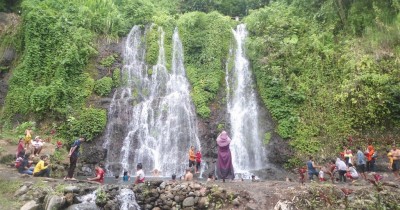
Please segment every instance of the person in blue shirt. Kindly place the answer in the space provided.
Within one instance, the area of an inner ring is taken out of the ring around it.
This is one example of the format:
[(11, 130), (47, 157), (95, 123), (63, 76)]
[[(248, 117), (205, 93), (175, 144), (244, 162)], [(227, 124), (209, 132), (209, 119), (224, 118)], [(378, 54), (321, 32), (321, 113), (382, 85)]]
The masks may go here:
[(361, 147), (357, 147), (357, 166), (358, 172), (359, 170), (361, 175), (364, 179), (368, 179), (366, 177), (365, 170), (366, 172), (366, 159), (365, 154), (361, 151)]
[(306, 165), (307, 165), (307, 169), (310, 182), (311, 180), (312, 182), (314, 174), (318, 179), (318, 174), (319, 174), (317, 170), (315, 169), (320, 167), (316, 165), (315, 164), (313, 160), (313, 157), (311, 156), (310, 155), (309, 160)]
[(123, 177), (123, 181), (126, 182), (130, 180), (130, 176), (129, 176), (127, 171), (124, 171)]
[(68, 156), (70, 159), (70, 165), (67, 176), (63, 179), (68, 180), (75, 180), (77, 179), (73, 178), (75, 167), (76, 169), (77, 160), (78, 162), (79, 152), (80, 146), (83, 141), (85, 141), (85, 138), (81, 136), (79, 139), (74, 142), (69, 152)]

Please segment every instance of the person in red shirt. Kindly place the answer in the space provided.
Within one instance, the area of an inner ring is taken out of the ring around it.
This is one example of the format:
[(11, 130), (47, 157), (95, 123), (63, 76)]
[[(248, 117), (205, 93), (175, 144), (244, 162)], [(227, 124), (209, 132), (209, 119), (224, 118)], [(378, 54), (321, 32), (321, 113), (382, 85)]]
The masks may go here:
[(21, 157), (25, 156), (24, 155), (24, 153), (25, 151), (23, 138), (20, 138), (19, 141), (18, 148), (17, 146), (16, 158)]
[(200, 173), (201, 160), (202, 156), (200, 149), (196, 152), (196, 172), (194, 173)]
[(100, 166), (100, 165), (97, 164), (95, 167), (96, 175), (96, 177), (91, 178), (87, 178), (87, 180), (91, 181), (95, 181), (103, 184), (104, 182), (104, 176), (105, 172), (104, 171)]

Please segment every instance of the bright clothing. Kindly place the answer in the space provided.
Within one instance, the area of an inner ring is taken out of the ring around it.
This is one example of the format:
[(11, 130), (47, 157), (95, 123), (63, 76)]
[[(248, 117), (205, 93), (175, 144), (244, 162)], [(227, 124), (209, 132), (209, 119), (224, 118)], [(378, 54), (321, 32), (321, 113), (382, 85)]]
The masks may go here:
[(189, 152), (189, 160), (191, 161), (195, 161), (196, 157), (194, 150), (190, 149)]
[(45, 169), (48, 169), (46, 168), (49, 167), (44, 165), (44, 161), (42, 160), (40, 160), (36, 165), (34, 169), (33, 173), (37, 173)]
[(197, 151), (196, 156), (196, 162), (201, 162), (202, 155), (200, 151)]
[(143, 170), (141, 169), (136, 172), (136, 177), (135, 184), (142, 183), (144, 183), (145, 179), (145, 175)]
[(389, 167), (392, 167), (393, 163), (393, 156), (391, 151), (389, 151), (387, 155), (389, 160)]
[(96, 177), (100, 177), (99, 178), (98, 180), (93, 180), (101, 183), (104, 183), (104, 175), (105, 173), (103, 169), (99, 168), (97, 169), (96, 170)]
[(218, 178), (223, 179), (234, 179), (234, 168), (233, 168), (231, 152), (229, 147), (231, 140), (225, 131), (223, 131), (218, 137), (216, 141), (217, 141), (218, 148), (217, 167), (217, 174)]
[(367, 152), (366, 157), (367, 155), (367, 161), (371, 161), (375, 152), (374, 147), (371, 145), (370, 144), (367, 148)]

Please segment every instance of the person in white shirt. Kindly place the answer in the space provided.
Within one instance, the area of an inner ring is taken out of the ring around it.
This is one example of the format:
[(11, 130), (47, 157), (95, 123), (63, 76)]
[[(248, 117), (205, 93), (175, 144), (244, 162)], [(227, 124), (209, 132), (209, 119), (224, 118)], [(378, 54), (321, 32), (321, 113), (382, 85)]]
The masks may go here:
[(39, 136), (36, 136), (33, 142), (32, 143), (33, 152), (34, 156), (38, 156), (39, 155), (41, 151), (43, 146), (43, 142), (40, 138)]
[(340, 182), (346, 182), (346, 177), (345, 175), (347, 171), (347, 167), (344, 161), (339, 158), (337, 158), (336, 162), (337, 170), (338, 168), (339, 178)]
[(358, 173), (352, 164), (349, 164), (349, 167), (347, 171), (349, 172), (346, 173), (346, 177), (350, 179), (354, 182), (355, 180), (359, 178), (359, 174)]
[(142, 165), (143, 164), (139, 163), (137, 165), (137, 170), (135, 179), (134, 184), (144, 183), (145, 179), (145, 175), (143, 170), (142, 169)]

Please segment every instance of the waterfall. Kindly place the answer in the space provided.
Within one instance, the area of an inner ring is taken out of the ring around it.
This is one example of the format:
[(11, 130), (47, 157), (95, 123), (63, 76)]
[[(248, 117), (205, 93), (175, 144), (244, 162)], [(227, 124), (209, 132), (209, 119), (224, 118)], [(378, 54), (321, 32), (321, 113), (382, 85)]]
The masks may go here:
[(140, 206), (137, 204), (136, 199), (134, 193), (131, 189), (122, 189), (121, 188), (120, 193), (117, 197), (117, 199), (121, 202), (120, 209), (121, 210), (140, 210)]
[(157, 64), (150, 69), (144, 63), (145, 53), (144, 39), (145, 33), (136, 25), (129, 34), (125, 46), (123, 75), (127, 78), (127, 84), (115, 91), (109, 110), (108, 122), (103, 147), (107, 150), (106, 169), (109, 175), (116, 173), (122, 175), (123, 171), (134, 172), (138, 163), (142, 163), (144, 169), (147, 174), (155, 168), (161, 171), (162, 176), (169, 176), (173, 174), (183, 174), (188, 162), (188, 150), (191, 145), (199, 148), (200, 144), (197, 134), (197, 126), (194, 106), (190, 100), (189, 83), (186, 77), (183, 62), (183, 50), (177, 29), (174, 30), (173, 38), (171, 70), (167, 69), (164, 47), (164, 32), (162, 28), (158, 28), (159, 38), (159, 52)]
[(246, 57), (244, 48), (244, 44), (247, 34), (247, 32), (244, 24), (238, 25), (236, 30), (232, 30), (236, 43), (236, 45), (230, 49), (231, 59), (234, 59), (233, 66), (228, 66), (231, 64), (227, 64), (226, 72), (227, 96), (227, 108), (230, 118), (231, 132), (230, 136), (232, 140), (230, 147), (232, 154), (233, 164), (235, 172), (242, 173), (248, 172), (252, 170), (260, 169), (266, 166), (266, 152), (263, 143), (263, 136), (265, 131), (260, 126), (257, 99), (253, 80), (250, 68), (249, 62)]

